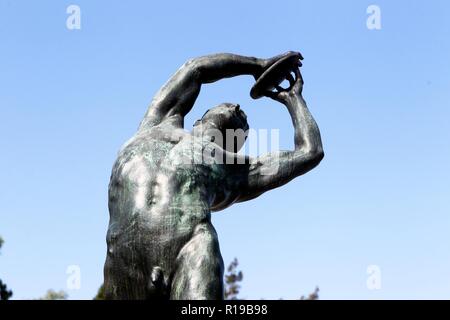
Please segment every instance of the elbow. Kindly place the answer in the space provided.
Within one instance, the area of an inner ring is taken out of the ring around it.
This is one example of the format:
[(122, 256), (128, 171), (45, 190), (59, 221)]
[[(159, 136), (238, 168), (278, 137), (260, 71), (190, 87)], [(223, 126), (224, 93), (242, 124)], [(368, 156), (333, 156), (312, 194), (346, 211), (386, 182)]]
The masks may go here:
[(321, 146), (319, 147), (311, 148), (306, 152), (307, 154), (308, 161), (312, 167), (316, 167), (323, 159), (325, 155), (322, 147)]
[(292, 174), (294, 177), (302, 175), (308, 172), (318, 166), (324, 157), (324, 153), (321, 147), (314, 148), (302, 149), (297, 159), (294, 158)]
[(201, 57), (196, 57), (188, 59), (185, 63), (184, 66), (190, 69), (201, 69), (205, 67), (208, 63), (208, 57), (206, 56), (199, 56)]
[(180, 70), (182, 70), (186, 72), (191, 72), (197, 70), (199, 67), (200, 61), (199, 63), (199, 58), (190, 58), (181, 66)]
[(322, 161), (325, 155), (325, 154), (322, 148), (319, 148), (321, 149), (317, 152), (316, 153), (316, 157), (319, 163)]
[(203, 67), (204, 63), (202, 57), (195, 57), (197, 58), (192, 58), (187, 60), (183, 65), (181, 68), (182, 72), (190, 74), (192, 76), (197, 78), (201, 75), (201, 71)]
[(187, 60), (184, 64), (185, 67), (193, 67), (197, 65), (198, 63), (199, 58), (197, 57), (193, 58), (191, 58)]

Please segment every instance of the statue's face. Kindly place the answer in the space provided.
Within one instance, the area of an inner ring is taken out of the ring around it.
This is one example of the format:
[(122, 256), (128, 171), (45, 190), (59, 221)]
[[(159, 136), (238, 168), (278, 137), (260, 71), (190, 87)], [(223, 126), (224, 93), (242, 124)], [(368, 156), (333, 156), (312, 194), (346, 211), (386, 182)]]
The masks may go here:
[(240, 108), (239, 104), (223, 103), (209, 110), (203, 115), (202, 119), (197, 122), (196, 125), (201, 124), (205, 129), (209, 129), (213, 128), (218, 130), (222, 133), (223, 139), (222, 147), (228, 151), (232, 152), (236, 152), (240, 150), (244, 144), (246, 139), (246, 134), (249, 128), (246, 115)]

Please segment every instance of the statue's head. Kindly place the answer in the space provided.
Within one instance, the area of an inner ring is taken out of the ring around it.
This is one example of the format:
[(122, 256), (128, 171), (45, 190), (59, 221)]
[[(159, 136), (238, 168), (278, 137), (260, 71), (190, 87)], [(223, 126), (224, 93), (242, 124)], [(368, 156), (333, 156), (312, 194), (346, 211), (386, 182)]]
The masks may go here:
[(246, 115), (240, 108), (239, 104), (223, 103), (208, 110), (201, 119), (196, 121), (194, 125), (194, 130), (199, 128), (201, 132), (210, 134), (212, 132), (216, 131), (220, 132), (223, 138), (222, 147), (228, 151), (232, 152), (236, 152), (240, 150), (244, 144), (247, 137), (247, 132), (249, 128)]

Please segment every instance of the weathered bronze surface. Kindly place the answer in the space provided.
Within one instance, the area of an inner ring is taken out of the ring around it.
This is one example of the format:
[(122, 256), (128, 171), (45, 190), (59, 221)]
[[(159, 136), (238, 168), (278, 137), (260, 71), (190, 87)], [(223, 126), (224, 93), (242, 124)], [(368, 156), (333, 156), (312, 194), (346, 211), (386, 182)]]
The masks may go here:
[[(221, 210), (235, 203), (253, 199), (265, 192), (283, 185), (317, 166), (323, 157), (323, 153), (319, 129), (308, 109), (302, 95), (303, 82), (299, 69), (301, 57), (300, 53), (291, 52), (269, 59), (261, 59), (224, 53), (195, 58), (186, 62), (159, 91), (154, 98), (137, 132), (121, 149), (113, 168), (109, 188), (109, 201), (110, 221), (107, 236), (108, 251), (104, 269), (106, 298), (111, 299), (223, 299), (223, 264), (216, 232), (211, 222), (211, 212)], [(226, 129), (248, 131), (247, 117), (238, 104), (224, 103), (207, 111), (190, 132), (184, 131), (184, 118), (193, 106), (203, 84), (238, 75), (252, 75), (256, 80), (275, 63), (287, 56), (297, 57), (285, 75), (291, 86), (285, 90), (279, 86), (279, 69), (272, 83), (268, 82), (265, 95), (285, 105), (292, 119), (295, 131), (295, 150), (274, 152), (254, 158), (237, 153), (246, 139), (237, 139), (237, 143), (230, 143)], [(216, 138), (218, 130), (226, 138), (221, 144)], [(206, 154), (210, 156), (207, 160), (201, 157)], [(233, 159), (232, 163), (228, 162), (222, 159)]]

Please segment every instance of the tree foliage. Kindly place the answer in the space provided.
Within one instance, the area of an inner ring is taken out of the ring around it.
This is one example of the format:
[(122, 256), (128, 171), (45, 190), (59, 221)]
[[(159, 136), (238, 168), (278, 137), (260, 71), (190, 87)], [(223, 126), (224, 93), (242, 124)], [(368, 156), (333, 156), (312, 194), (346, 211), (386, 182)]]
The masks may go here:
[[(7, 285), (3, 283), (3, 282), (0, 278), (0, 300), (8, 300), (12, 297), (13, 293), (11, 290), (8, 290)], [(4, 242), (4, 241), (2, 237), (0, 237), (0, 250)]]
[(98, 290), (98, 291), (96, 295), (93, 300), (105, 300), (105, 291), (104, 284), (102, 284)]
[(8, 300), (12, 297), (12, 293), (13, 294), (11, 290), (8, 290), (6, 284), (3, 283), (1, 279), (0, 282), (0, 300)]
[(226, 300), (237, 300), (241, 288), (240, 283), (243, 279), (243, 275), (242, 271), (237, 270), (239, 263), (236, 257), (230, 264), (227, 269), (227, 273), (225, 275), (225, 290), (224, 295)]
[(319, 291), (320, 291), (318, 287), (316, 287), (314, 291), (315, 292), (310, 293), (307, 297), (303, 296), (299, 299), (302, 300), (318, 300), (319, 298)]
[(38, 299), (39, 300), (67, 300), (68, 296), (68, 294), (64, 291), (62, 290), (58, 291), (52, 290), (54, 289), (49, 289), (44, 296)]

